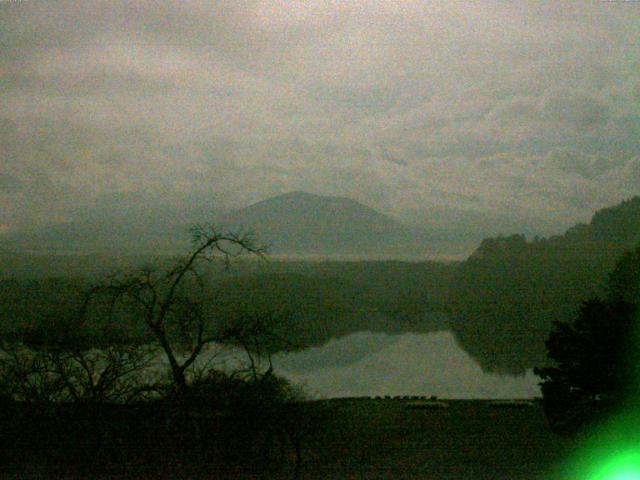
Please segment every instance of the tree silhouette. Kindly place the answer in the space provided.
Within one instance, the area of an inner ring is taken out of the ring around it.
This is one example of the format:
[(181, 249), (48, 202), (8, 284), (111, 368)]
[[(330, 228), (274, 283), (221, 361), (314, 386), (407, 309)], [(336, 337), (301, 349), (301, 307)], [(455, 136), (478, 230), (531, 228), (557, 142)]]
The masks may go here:
[(546, 342), (548, 356), (554, 363), (550, 366), (535, 369), (536, 374), (542, 378), (541, 385), (545, 409), (552, 428), (559, 432), (572, 432), (585, 426), (638, 397), (640, 374), (640, 333), (638, 324), (640, 300), (640, 246), (635, 251), (627, 253), (621, 257), (609, 278), (607, 295), (605, 299), (592, 299), (583, 303), (578, 316), (572, 324), (556, 322)]
[(184, 393), (187, 385), (186, 372), (193, 365), (208, 344), (226, 341), (225, 333), (205, 309), (205, 304), (211, 292), (207, 291), (203, 266), (217, 258), (222, 258), (227, 265), (232, 258), (244, 254), (263, 255), (266, 248), (256, 245), (251, 235), (242, 235), (221, 230), (211, 225), (196, 225), (191, 230), (193, 246), (190, 253), (177, 259), (167, 267), (152, 265), (117, 274), (90, 289), (85, 300), (85, 311), (101, 300), (106, 303), (111, 314), (118, 308), (149, 332), (160, 347), (166, 357), (177, 393)]

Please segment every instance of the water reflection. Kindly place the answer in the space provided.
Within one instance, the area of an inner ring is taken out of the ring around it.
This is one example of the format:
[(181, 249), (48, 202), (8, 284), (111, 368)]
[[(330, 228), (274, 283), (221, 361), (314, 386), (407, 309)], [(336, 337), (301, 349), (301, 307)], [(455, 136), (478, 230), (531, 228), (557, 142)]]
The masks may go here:
[(278, 355), (274, 360), (276, 371), (295, 383), (304, 385), (309, 393), (318, 398), (389, 395), (435, 395), (442, 398), (527, 398), (539, 396), (538, 378), (529, 370), (524, 376), (510, 376), (485, 373), (476, 362), (458, 346), (451, 332), (446, 331), (437, 333), (419, 334), (411, 333), (392, 335), (382, 333), (360, 332), (334, 340), (321, 347), (308, 349), (304, 351)]

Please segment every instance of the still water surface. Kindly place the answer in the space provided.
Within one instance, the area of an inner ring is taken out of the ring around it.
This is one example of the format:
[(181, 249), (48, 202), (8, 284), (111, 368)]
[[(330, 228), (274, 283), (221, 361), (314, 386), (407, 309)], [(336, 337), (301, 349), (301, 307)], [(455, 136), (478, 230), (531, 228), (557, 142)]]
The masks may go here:
[(527, 398), (539, 396), (538, 378), (530, 371), (522, 376), (510, 376), (485, 373), (475, 361), (458, 346), (451, 331), (422, 334), (410, 333), (390, 335), (382, 333), (360, 332), (332, 340), (323, 346), (276, 356), (274, 360), (275, 371), (297, 384), (303, 385), (308, 393), (315, 398), (328, 398), (358, 396), (435, 395), (442, 398)]

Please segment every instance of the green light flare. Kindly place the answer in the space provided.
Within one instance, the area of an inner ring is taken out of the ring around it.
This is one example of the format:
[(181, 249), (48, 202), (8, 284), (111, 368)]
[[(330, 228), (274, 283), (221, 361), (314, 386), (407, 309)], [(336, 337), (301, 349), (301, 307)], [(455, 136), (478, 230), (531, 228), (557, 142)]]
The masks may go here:
[(589, 433), (574, 445), (573, 453), (562, 468), (563, 474), (558, 478), (566, 480), (640, 480), (640, 387), (640, 317), (637, 313), (633, 322), (633, 330), (629, 337), (627, 353), (628, 376), (630, 384), (625, 399), (615, 413), (591, 429)]
[(640, 480), (640, 451), (631, 451), (615, 456), (596, 468), (594, 473), (588, 477), (588, 480)]
[(565, 480), (640, 480), (640, 409), (632, 408), (620, 414), (616, 415), (580, 443), (575, 453), (563, 469), (563, 474), (558, 477)]
[[(568, 446), (569, 453), (565, 462), (554, 471), (551, 478), (561, 480), (640, 480), (640, 305), (638, 281), (638, 270), (632, 272), (633, 281), (621, 275), (618, 280), (616, 295), (635, 306), (635, 313), (631, 313), (630, 326), (624, 317), (604, 320), (620, 320), (620, 325), (613, 321), (610, 327), (618, 329), (613, 332), (615, 348), (621, 349), (608, 352), (605, 358), (612, 363), (605, 362), (600, 365), (595, 361), (593, 368), (607, 370), (615, 381), (609, 386), (610, 390), (604, 397), (605, 401), (610, 400), (610, 404), (603, 403), (603, 415), (610, 406), (608, 417), (592, 424), (576, 435)], [(617, 335), (623, 335), (619, 345)], [(597, 343), (598, 338), (591, 339)], [(625, 383), (619, 385), (623, 378)]]

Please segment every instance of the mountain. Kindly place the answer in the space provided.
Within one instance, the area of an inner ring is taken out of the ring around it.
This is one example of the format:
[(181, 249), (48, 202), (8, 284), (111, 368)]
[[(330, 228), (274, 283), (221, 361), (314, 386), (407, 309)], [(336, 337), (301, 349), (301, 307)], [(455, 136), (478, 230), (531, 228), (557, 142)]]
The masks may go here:
[(128, 198), (101, 202), (94, 209), (80, 212), (72, 221), (23, 229), (0, 236), (0, 245), (17, 251), (43, 253), (120, 253), (137, 254), (180, 253), (189, 248), (188, 228), (192, 223), (212, 221), (228, 230), (253, 231), (259, 243), (269, 245), (269, 253), (301, 255), (317, 254), (330, 255), (414, 255), (421, 252), (421, 243), (416, 233), (395, 220), (353, 200), (343, 197), (321, 196), (303, 192), (292, 192), (264, 200), (244, 208), (224, 214), (214, 212), (201, 206), (185, 205), (182, 209), (177, 205), (159, 205)]
[(183, 208), (167, 204), (157, 205), (126, 199), (126, 201), (97, 204), (92, 210), (79, 211), (68, 221), (41, 225), (27, 226), (0, 234), (0, 247), (15, 252), (28, 252), (46, 254), (95, 254), (99, 253), (112, 254), (174, 254), (184, 252), (189, 246), (189, 238), (188, 229), (194, 222), (210, 220), (216, 213), (202, 209), (197, 210), (190, 205)]
[(412, 231), (397, 221), (349, 198), (316, 195), (304, 192), (291, 192), (267, 199), (231, 213), (221, 219), (221, 223), (229, 228), (253, 232), (260, 241), (267, 244), (271, 253), (282, 254), (342, 254), (347, 255), (370, 254), (405, 254), (420, 251), (419, 242)]
[(125, 220), (103, 219), (105, 220), (88, 220), (59, 223), (35, 227), (25, 228), (0, 236), (0, 242), (16, 252), (69, 254), (120, 253), (133, 254), (159, 252), (177, 253), (176, 245), (188, 246), (188, 235), (186, 234), (189, 224), (176, 222), (172, 224), (164, 223), (160, 221), (132, 222)]

